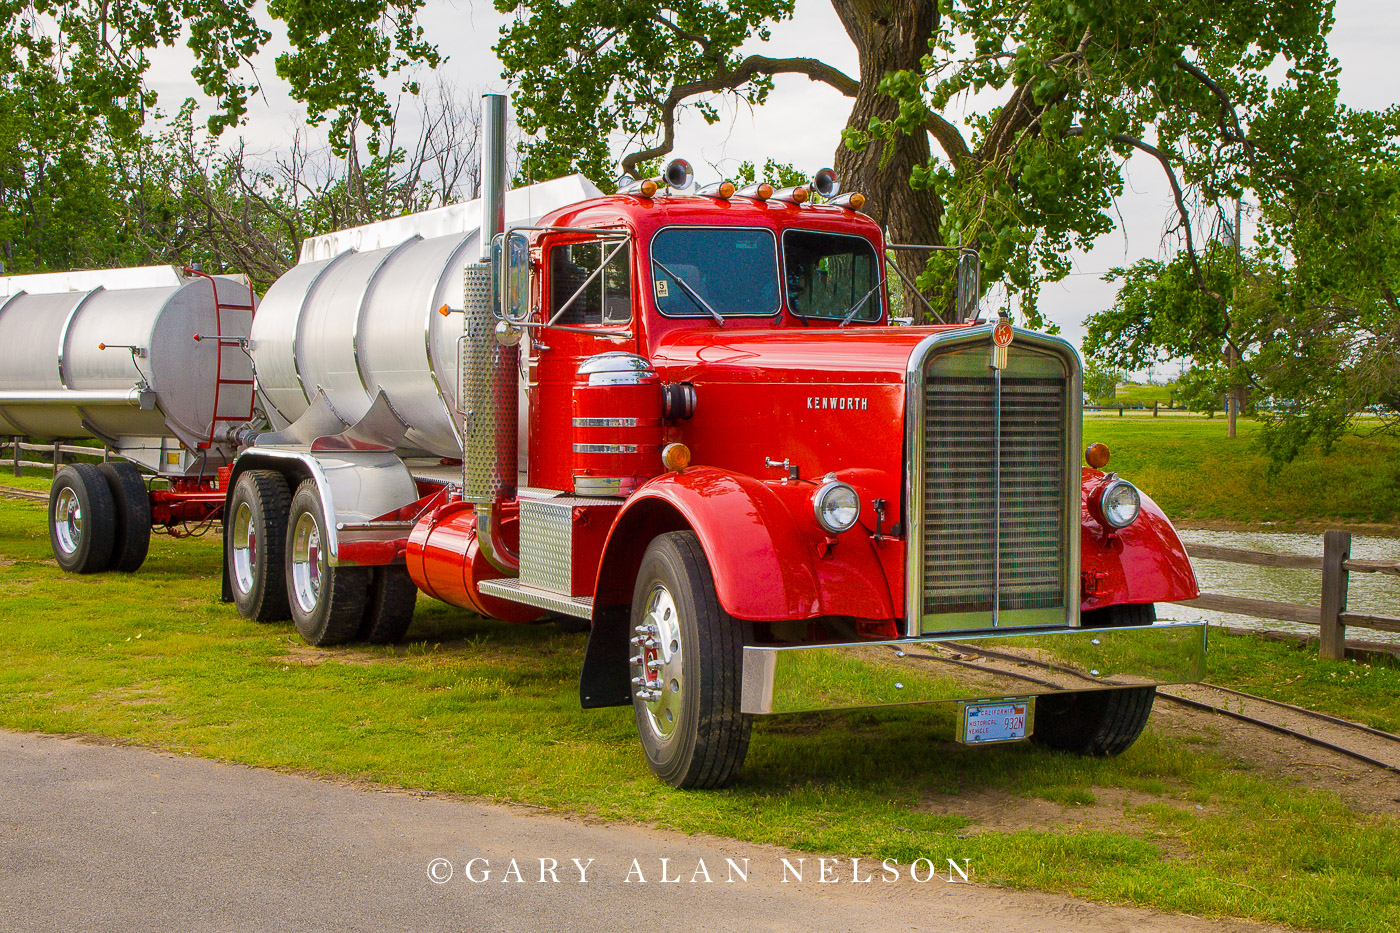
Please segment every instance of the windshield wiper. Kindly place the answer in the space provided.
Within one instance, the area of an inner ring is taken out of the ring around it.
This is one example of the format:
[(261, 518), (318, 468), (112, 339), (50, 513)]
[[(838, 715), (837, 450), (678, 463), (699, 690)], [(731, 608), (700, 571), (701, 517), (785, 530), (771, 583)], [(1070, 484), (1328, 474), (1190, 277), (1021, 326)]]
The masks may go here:
[(861, 309), (871, 296), (883, 283), (883, 281), (877, 281), (871, 289), (866, 292), (862, 298), (847, 310), (838, 327), (844, 327), (850, 322)]
[(690, 298), (701, 308), (712, 316), (718, 324), (724, 325), (725, 318), (712, 307), (698, 293), (695, 289), (674, 272), (653, 257), (652, 262), (681, 287)]

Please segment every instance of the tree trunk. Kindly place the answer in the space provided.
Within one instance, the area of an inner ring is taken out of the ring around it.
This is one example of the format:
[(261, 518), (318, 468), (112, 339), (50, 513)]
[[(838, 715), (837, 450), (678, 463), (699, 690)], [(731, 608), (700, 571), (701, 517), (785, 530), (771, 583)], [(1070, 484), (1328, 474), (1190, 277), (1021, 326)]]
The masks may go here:
[[(888, 121), (898, 117), (898, 102), (876, 91), (880, 81), (888, 72), (922, 69), (921, 60), (940, 22), (936, 0), (831, 0), (860, 57), (859, 90), (848, 121), (849, 127), (865, 129), (873, 116)], [(931, 156), (929, 135), (922, 131), (896, 138), (891, 156), (886, 162), (886, 140), (876, 140), (860, 151), (852, 151), (843, 144), (838, 148), (833, 164), (845, 190), (861, 192), (868, 198), (864, 211), (885, 228), (891, 242), (940, 245), (941, 202), (930, 190), (911, 191), (910, 179), (913, 168), (927, 164)], [(930, 255), (926, 252), (899, 251), (895, 258), (901, 270), (912, 280), (923, 271)], [(929, 321), (928, 308), (913, 298), (906, 305), (905, 314), (912, 314), (917, 322)]]

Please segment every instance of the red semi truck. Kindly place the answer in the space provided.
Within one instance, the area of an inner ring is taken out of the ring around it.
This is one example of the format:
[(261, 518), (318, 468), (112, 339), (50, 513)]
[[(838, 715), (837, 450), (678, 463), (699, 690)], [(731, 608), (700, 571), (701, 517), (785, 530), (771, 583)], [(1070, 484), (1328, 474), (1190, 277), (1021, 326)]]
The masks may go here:
[(503, 98), (487, 95), (484, 195), (475, 204), (317, 239), (263, 298), (247, 339), (265, 431), (239, 432), (241, 448), (224, 477), (225, 596), (249, 619), (290, 618), (311, 644), (398, 640), (409, 626), (418, 592), (510, 623), (569, 618), (589, 633), (579, 688), (582, 707), (631, 705), (649, 767), (674, 787), (719, 787), (740, 772), (754, 715), (914, 703), (956, 703), (960, 742), (1030, 740), (1081, 754), (1117, 754), (1138, 738), (1159, 685), (1200, 679), (1206, 650), (1205, 624), (1157, 621), (1154, 606), (1197, 596), (1196, 578), (1172, 525), (1150, 498), (1110, 472), (1103, 445), (1081, 448), (1081, 361), (1065, 340), (975, 317), (976, 275), (960, 275), (959, 323), (896, 327), (885, 272), (890, 242), (827, 171), (799, 189), (720, 183), (696, 190), (683, 162), (607, 197), (576, 178), (505, 192)]

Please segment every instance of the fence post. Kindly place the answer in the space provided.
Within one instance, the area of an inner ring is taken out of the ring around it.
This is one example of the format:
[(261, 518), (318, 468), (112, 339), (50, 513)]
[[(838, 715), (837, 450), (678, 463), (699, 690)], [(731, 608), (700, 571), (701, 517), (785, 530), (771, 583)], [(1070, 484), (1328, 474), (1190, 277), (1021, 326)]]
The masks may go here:
[(1342, 531), (1329, 530), (1324, 533), (1323, 575), (1322, 579), (1320, 657), (1324, 659), (1341, 660), (1345, 657), (1345, 627), (1339, 618), (1346, 609), (1349, 574), (1343, 565), (1350, 555), (1351, 533)]
[(21, 448), (22, 438), (18, 436), (13, 438), (14, 450), (14, 476), (19, 479), (23, 474), (22, 465), (22, 452)]
[(1154, 418), (1158, 417), (1158, 408), (1159, 402), (1155, 399), (1153, 402), (1153, 416)]
[(1124, 407), (1122, 404), (1119, 404), (1118, 409), (1119, 418), (1123, 417)]

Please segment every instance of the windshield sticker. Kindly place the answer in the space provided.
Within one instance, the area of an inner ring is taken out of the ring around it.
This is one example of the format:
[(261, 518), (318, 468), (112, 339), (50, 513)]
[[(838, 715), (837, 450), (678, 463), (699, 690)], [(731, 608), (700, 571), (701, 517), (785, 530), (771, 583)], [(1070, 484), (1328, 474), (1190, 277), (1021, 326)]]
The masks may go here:
[(668, 297), (668, 284), (665, 279), (660, 279), (655, 282), (657, 297)]

